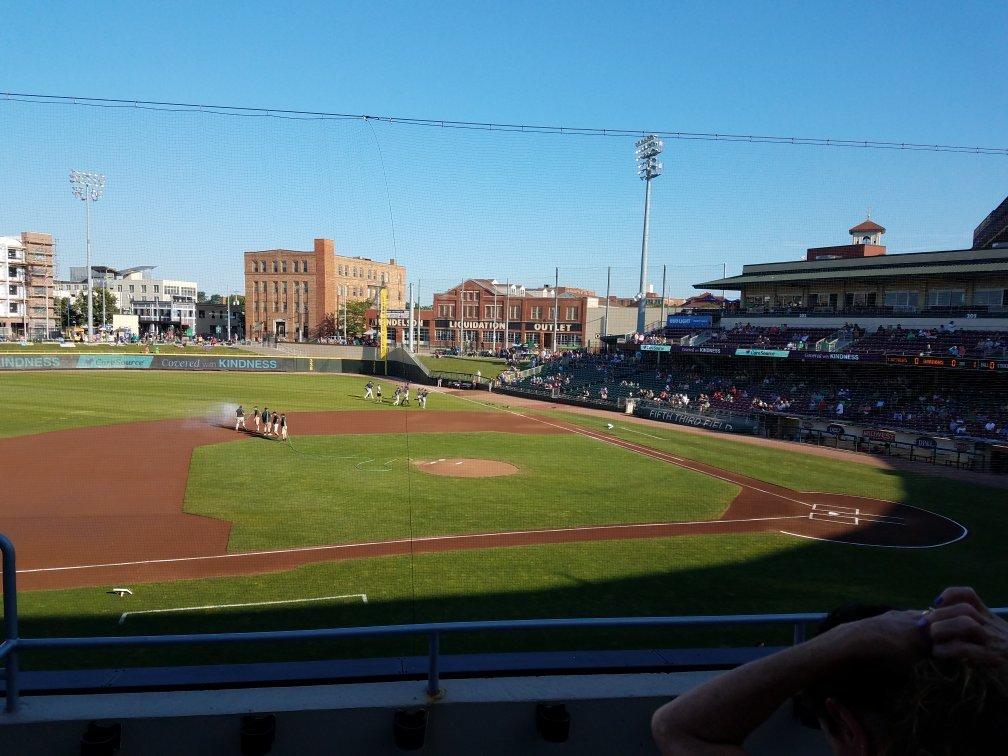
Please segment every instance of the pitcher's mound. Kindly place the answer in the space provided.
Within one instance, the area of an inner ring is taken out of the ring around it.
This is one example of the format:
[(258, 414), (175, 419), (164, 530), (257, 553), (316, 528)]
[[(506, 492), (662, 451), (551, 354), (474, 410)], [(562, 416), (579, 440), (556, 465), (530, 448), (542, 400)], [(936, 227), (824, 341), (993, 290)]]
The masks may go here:
[(477, 459), (440, 459), (436, 460), (413, 460), (413, 464), (423, 473), (434, 475), (470, 478), (493, 477), (515, 474), (520, 470), (512, 464), (495, 460)]

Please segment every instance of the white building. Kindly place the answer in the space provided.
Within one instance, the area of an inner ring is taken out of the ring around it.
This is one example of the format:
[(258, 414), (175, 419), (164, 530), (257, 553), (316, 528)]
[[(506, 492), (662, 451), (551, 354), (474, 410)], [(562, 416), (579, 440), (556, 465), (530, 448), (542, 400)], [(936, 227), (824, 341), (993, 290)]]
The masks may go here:
[[(190, 329), (195, 333), (197, 323), (196, 306), (198, 283), (190, 281), (152, 278), (147, 275), (155, 266), (140, 266), (119, 270), (103, 266), (92, 266), (92, 283), (96, 290), (104, 289), (108, 291), (122, 314), (138, 316), (141, 330), (144, 334), (153, 331), (163, 333), (171, 328), (184, 333)], [(69, 279), (56, 282), (57, 296), (74, 298), (87, 292), (87, 267), (71, 267)], [(95, 300), (100, 309), (101, 297)], [(107, 319), (111, 324), (111, 314)]]
[(0, 332), (9, 338), (24, 332), (27, 315), (27, 292), (25, 268), (25, 247), (17, 238), (3, 235), (0, 239), (0, 253), (4, 262), (0, 270)]

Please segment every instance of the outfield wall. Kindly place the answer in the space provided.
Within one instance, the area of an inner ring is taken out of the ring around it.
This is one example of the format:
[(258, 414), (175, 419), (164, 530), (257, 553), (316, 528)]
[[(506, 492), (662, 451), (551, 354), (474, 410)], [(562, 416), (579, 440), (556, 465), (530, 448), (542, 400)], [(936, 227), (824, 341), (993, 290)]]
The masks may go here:
[(401, 361), (391, 354), (388, 361), (362, 358), (346, 359), (253, 355), (237, 355), (229, 356), (173, 354), (156, 355), (131, 354), (87, 353), (83, 354), (46, 354), (0, 355), (0, 371), (91, 370), (137, 370), (220, 371), (282, 373), (298, 372), (351, 373), (366, 375), (386, 375), (424, 383), (430, 382), (429, 377), (414, 364)]

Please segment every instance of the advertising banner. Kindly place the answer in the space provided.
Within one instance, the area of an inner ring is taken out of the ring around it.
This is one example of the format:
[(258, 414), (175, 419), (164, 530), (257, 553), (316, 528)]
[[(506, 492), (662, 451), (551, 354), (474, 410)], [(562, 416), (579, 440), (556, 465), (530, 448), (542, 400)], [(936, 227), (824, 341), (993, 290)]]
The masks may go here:
[(667, 327), (695, 327), (706, 328), (711, 326), (713, 319), (711, 315), (688, 315), (668, 314), (666, 323)]
[(76, 368), (81, 369), (147, 369), (151, 367), (154, 357), (145, 355), (111, 354), (82, 354), (77, 357)]
[(734, 351), (736, 356), (752, 356), (759, 357), (782, 358), (787, 358), (790, 354), (789, 350), (766, 349), (746, 348), (738, 348)]
[(638, 404), (634, 409), (634, 415), (639, 417), (666, 422), (727, 432), (744, 433), (755, 433), (757, 429), (756, 421), (746, 417), (705, 415), (673, 409), (658, 408), (651, 406)]
[(76, 356), (49, 355), (1, 355), (0, 360), (0, 370), (38, 370), (68, 368), (76, 366)]
[(379, 359), (386, 360), (388, 355), (388, 293), (387, 288), (383, 286), (380, 291), (379, 300), (380, 304), (379, 311)]
[(643, 344), (639, 347), (641, 351), (661, 352), (670, 352), (672, 347), (666, 344)]

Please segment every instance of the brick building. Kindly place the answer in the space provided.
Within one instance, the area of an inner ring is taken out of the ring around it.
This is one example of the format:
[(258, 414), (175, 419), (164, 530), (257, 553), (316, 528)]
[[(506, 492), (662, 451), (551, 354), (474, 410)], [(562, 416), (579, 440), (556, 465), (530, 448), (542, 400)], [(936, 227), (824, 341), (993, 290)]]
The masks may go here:
[(388, 285), (389, 309), (401, 309), (405, 306), (406, 270), (393, 259), (386, 263), (374, 261), (366, 258), (337, 255), (331, 239), (315, 239), (313, 251), (301, 251), (278, 249), (246, 252), (244, 263), (246, 304), (244, 308), (247, 338), (258, 339), (266, 335), (283, 340), (303, 340), (309, 338), (327, 314), (337, 314), (344, 303), (375, 298), (384, 281)]
[(53, 285), (54, 243), (51, 235), (37, 232), (22, 232), (19, 237), (0, 237), (0, 253), (4, 258), (4, 266), (0, 275), (0, 334), (8, 338), (41, 337), (58, 328), (58, 322), (53, 303)]
[[(591, 346), (598, 343), (599, 333), (631, 333), (636, 320), (636, 308), (622, 307), (610, 304), (608, 329), (605, 322), (606, 312), (605, 302), (589, 290), (567, 287), (550, 287), (528, 288), (515, 284), (504, 284), (488, 279), (468, 279), (450, 290), (433, 296), (433, 331), (430, 345), (435, 348), (457, 347), (479, 349), (491, 349), (523, 344), (549, 349)], [(554, 332), (554, 305), (558, 308)]]

